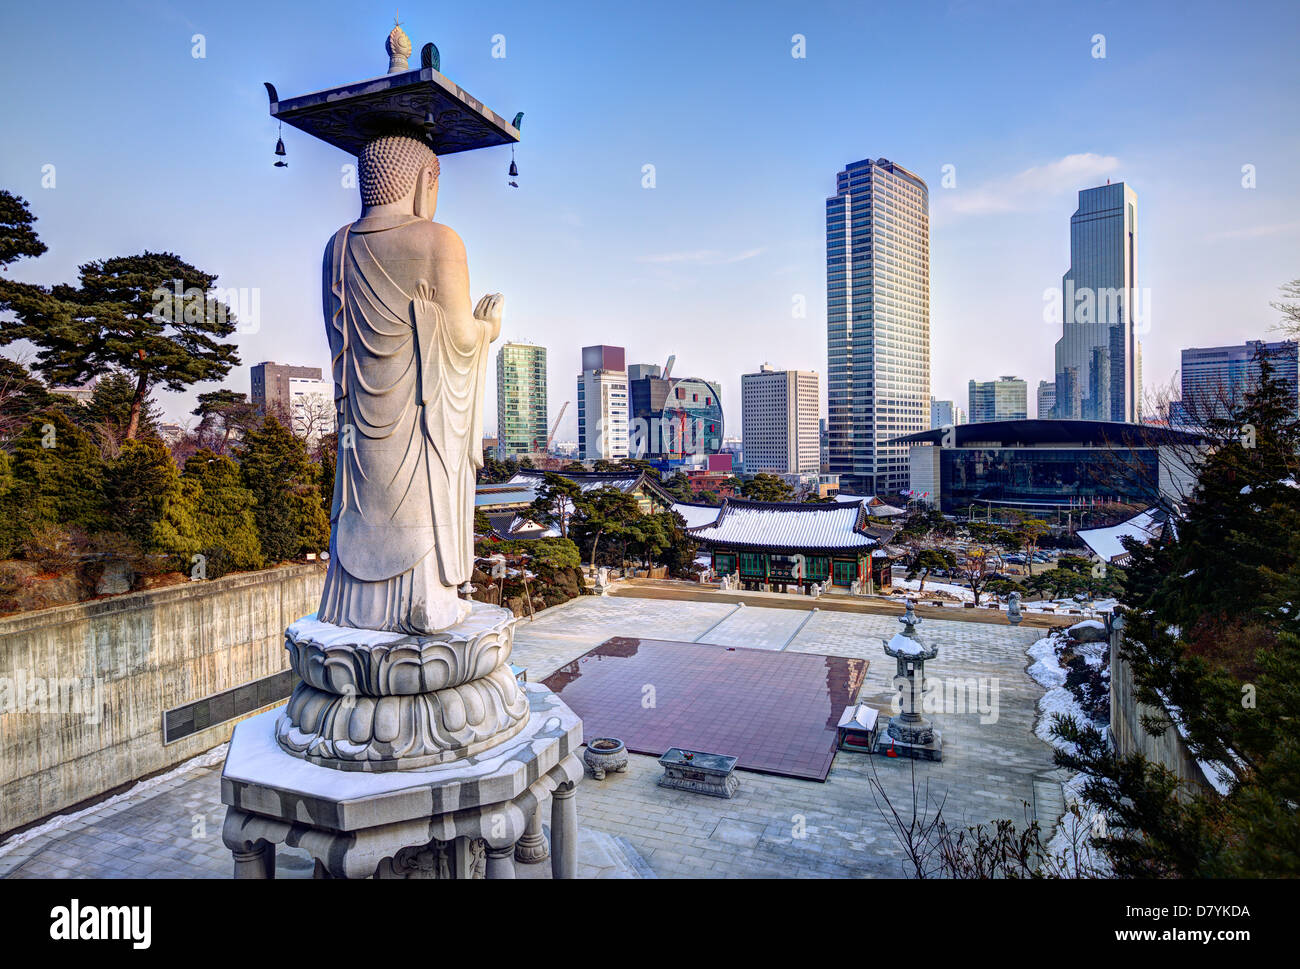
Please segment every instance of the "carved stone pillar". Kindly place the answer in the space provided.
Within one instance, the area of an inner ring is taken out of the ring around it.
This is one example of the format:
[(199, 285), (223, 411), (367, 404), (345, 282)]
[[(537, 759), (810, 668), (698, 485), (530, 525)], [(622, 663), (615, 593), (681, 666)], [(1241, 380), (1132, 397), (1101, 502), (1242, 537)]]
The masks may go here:
[(523, 834), (517, 843), (515, 849), (515, 858), (519, 863), (530, 864), (540, 863), (549, 856), (549, 850), (543, 830), (543, 809), (540, 803), (530, 818)]
[(558, 879), (571, 879), (576, 877), (577, 833), (576, 782), (566, 781), (557, 786), (552, 796), (551, 827), (552, 877)]
[(486, 879), (515, 879), (514, 857), (515, 847), (512, 843), (501, 847), (488, 847), (487, 851), (486, 872)]
[(234, 879), (273, 879), (275, 875), (275, 846), (263, 840), (247, 850), (231, 849), (234, 862)]

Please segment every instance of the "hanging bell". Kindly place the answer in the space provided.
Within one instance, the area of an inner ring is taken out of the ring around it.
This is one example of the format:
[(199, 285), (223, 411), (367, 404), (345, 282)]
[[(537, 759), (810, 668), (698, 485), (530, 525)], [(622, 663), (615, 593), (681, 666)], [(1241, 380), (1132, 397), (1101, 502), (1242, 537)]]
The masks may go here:
[(281, 137), (277, 142), (274, 154), (280, 159), (275, 162), (274, 167), (287, 167), (287, 163), (282, 159), (287, 153)]
[(509, 167), (508, 175), (513, 178), (518, 176), (518, 171), (517, 166), (513, 158)]

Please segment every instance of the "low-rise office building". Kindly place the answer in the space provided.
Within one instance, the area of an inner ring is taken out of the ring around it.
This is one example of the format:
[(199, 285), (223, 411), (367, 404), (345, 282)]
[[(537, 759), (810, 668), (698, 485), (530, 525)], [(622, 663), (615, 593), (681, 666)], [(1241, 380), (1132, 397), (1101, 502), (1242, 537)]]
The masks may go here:
[(929, 493), (933, 502), (946, 513), (964, 513), (971, 507), (1010, 507), (1032, 510), (1068, 509), (1090, 501), (1130, 502), (1143, 505), (1185, 500), (1194, 484), (1199, 442), (1197, 435), (1156, 427), (1116, 422), (1069, 420), (986, 421), (958, 426), (946, 437), (943, 428), (900, 437), (897, 442), (909, 445), (910, 490), (915, 494)]

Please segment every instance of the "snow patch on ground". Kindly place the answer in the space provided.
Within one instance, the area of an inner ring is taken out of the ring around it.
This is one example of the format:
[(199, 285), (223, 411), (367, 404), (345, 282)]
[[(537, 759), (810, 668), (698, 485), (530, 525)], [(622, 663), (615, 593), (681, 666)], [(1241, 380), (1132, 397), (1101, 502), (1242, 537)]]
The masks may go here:
[[(957, 585), (926, 580), (924, 593), (941, 591), (962, 601), (974, 602), (974, 596), (970, 589)], [(921, 583), (919, 579), (912, 580), (904, 579), (895, 579), (892, 584), (896, 588), (901, 588), (911, 591), (918, 591)]]
[[(1038, 704), (1039, 716), (1035, 725), (1035, 736), (1056, 749), (1072, 754), (1076, 746), (1051, 734), (1055, 714), (1071, 717), (1081, 723), (1090, 723), (1090, 718), (1069, 690), (1064, 687), (1068, 671), (1061, 665), (1057, 648), (1068, 643), (1058, 632), (1033, 643), (1025, 652), (1034, 661), (1028, 670), (1029, 675), (1046, 689)], [(1067, 870), (1089, 869), (1108, 870), (1109, 864), (1105, 856), (1089, 845), (1096, 810), (1083, 798), (1084, 775), (1074, 773), (1062, 786), (1066, 807), (1046, 848), (1052, 856), (1065, 859)], [(1084, 656), (1089, 665), (1099, 665), (1108, 650), (1108, 643), (1077, 644), (1070, 642), (1069, 647), (1075, 654)]]

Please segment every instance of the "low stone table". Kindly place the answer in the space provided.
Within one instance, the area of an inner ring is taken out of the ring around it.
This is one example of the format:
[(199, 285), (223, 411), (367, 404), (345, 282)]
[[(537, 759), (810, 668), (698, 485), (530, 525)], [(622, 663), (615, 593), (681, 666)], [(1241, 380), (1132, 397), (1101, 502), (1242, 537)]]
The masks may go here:
[(546, 856), (542, 835), (542, 808), (550, 798), (551, 856), (553, 877), (574, 878), (576, 867), (577, 824), (575, 790), (583, 775), (581, 721), (557, 696), (538, 683), (524, 687), (530, 711), (522, 728), (502, 743), (455, 761), (416, 769), (375, 772), (339, 770), (288, 754), (276, 741), (276, 724), (283, 710), (272, 710), (239, 723), (232, 734), (221, 784), (222, 800), (228, 807), (222, 837), (235, 859), (235, 877), (273, 878), (275, 844), (302, 847), (316, 860), (316, 877), (445, 878), (514, 878), (514, 860), (537, 861)]
[(733, 775), (738, 757), (685, 750), (675, 747), (669, 749), (658, 762), (665, 767), (665, 773), (658, 781), (658, 786), (683, 790), (725, 798), (733, 798), (739, 786), (738, 779)]

